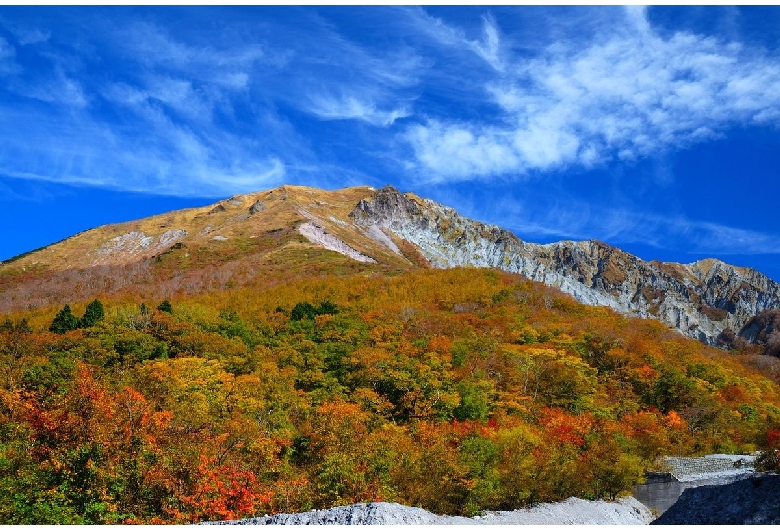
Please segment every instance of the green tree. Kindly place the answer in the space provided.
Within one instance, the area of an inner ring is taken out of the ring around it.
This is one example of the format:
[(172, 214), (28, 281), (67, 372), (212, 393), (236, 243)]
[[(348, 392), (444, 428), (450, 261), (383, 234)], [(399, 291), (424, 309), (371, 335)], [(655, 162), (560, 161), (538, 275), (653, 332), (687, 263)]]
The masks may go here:
[(21, 333), (33, 333), (26, 318), (22, 318), (20, 322), (16, 323), (12, 322), (9, 318), (6, 318), (4, 323), (0, 324), (0, 332), (6, 332), (10, 333), (14, 332)]
[(99, 300), (95, 299), (86, 307), (85, 313), (78, 323), (78, 328), (86, 328), (94, 326), (98, 322), (103, 319), (105, 314), (103, 305)]
[(49, 329), (49, 331), (60, 334), (64, 334), (68, 331), (76, 329), (79, 324), (79, 320), (76, 316), (72, 314), (70, 307), (66, 304), (62, 310), (56, 315)]
[(679, 410), (692, 404), (694, 400), (695, 383), (679, 370), (673, 367), (667, 367), (665, 366), (661, 368), (661, 374), (656, 381), (651, 391), (646, 399), (650, 404), (658, 407), (664, 414), (672, 410)]
[(298, 302), (294, 307), (291, 312), (291, 320), (295, 321), (299, 321), (305, 319), (313, 319), (319, 314), (317, 310), (311, 303), (307, 302)]
[(484, 380), (477, 381), (463, 381), (457, 385), (457, 390), (460, 395), (460, 405), (453, 412), (456, 418), (460, 420), (487, 420), (490, 410), (490, 395), (493, 390), (491, 382)]
[(164, 312), (171, 313), (173, 309), (171, 304), (169, 300), (165, 299), (163, 302), (158, 305), (157, 309)]

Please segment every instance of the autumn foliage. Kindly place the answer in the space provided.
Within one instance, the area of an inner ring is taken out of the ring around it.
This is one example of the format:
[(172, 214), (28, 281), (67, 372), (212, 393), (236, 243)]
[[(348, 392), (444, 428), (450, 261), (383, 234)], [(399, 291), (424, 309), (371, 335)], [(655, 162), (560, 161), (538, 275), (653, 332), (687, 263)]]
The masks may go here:
[(358, 275), (301, 280), (265, 290), (243, 288), (191, 297), (172, 297), (165, 311), (153, 309), (161, 300), (105, 300), (104, 318), (60, 334), (48, 330), (60, 307), (10, 315), (0, 330), (0, 520), (5, 524), (184, 523), (304, 510), (363, 501), (385, 500), (423, 507), (438, 513), (474, 514), (486, 509), (511, 509), (568, 497), (613, 498), (627, 491), (660, 456), (778, 449), (780, 400), (777, 383), (754, 369), (755, 361), (689, 341), (660, 323), (622, 317), (607, 309), (582, 306), (556, 291), (514, 275), (488, 270), (419, 271), (394, 277)]

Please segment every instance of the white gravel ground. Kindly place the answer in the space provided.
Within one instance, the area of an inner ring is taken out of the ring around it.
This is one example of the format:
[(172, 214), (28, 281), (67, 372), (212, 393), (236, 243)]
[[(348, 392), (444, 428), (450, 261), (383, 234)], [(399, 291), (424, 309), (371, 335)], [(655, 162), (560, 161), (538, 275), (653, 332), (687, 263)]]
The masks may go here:
[(409, 507), (394, 503), (380, 503), (358, 504), (295, 514), (284, 514), (233, 521), (225, 521), (206, 524), (240, 524), (245, 525), (286, 524), (309, 525), (315, 524), (356, 525), (381, 524), (390, 525), (464, 525), (477, 524), (500, 525), (640, 525), (647, 524), (654, 519), (649, 509), (632, 497), (626, 497), (615, 502), (599, 501), (589, 501), (573, 498), (558, 503), (540, 504), (531, 508), (512, 511), (488, 512), (482, 516), (472, 518), (448, 516), (438, 516), (420, 508)]

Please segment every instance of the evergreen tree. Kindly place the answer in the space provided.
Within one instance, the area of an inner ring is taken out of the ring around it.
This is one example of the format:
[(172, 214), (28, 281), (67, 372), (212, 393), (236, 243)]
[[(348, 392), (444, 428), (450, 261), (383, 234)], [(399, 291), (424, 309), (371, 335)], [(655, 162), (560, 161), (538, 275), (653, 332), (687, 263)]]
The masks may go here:
[(317, 309), (313, 305), (308, 302), (298, 302), (294, 307), (291, 312), (290, 318), (294, 321), (299, 321), (305, 319), (314, 319), (318, 314)]
[(22, 320), (17, 323), (12, 322), (9, 318), (6, 318), (4, 323), (0, 324), (0, 332), (33, 333), (26, 318), (22, 318)]
[(157, 307), (158, 310), (163, 312), (172, 313), (172, 306), (170, 302), (166, 299)]
[(78, 327), (79, 320), (76, 316), (72, 314), (70, 307), (66, 304), (62, 310), (56, 315), (49, 329), (49, 331), (60, 334), (63, 334)]
[(32, 333), (32, 328), (30, 327), (28, 322), (26, 318), (22, 318), (22, 320), (15, 326), (14, 331), (25, 333)]
[(96, 323), (104, 318), (104, 309), (102, 304), (99, 300), (95, 299), (86, 307), (85, 314), (79, 321), (78, 326), (80, 328), (86, 328), (94, 326)]

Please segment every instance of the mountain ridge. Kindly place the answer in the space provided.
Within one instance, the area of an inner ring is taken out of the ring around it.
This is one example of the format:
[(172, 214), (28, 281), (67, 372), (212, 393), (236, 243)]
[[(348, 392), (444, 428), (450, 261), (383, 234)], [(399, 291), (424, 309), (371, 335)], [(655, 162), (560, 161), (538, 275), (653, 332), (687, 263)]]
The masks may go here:
[(608, 306), (624, 314), (661, 320), (686, 334), (709, 344), (716, 344), (720, 335), (727, 329), (741, 329), (749, 319), (762, 311), (778, 307), (780, 303), (780, 285), (758, 271), (730, 265), (711, 258), (686, 264), (645, 261), (619, 249), (598, 241), (562, 241), (540, 245), (523, 241), (507, 230), (462, 217), (453, 209), (429, 200), (407, 197), (390, 186), (378, 191), (370, 201), (362, 201), (353, 212), (354, 219), (364, 227), (378, 226), (418, 245), (435, 267), (467, 266), (497, 267), (558, 288), (586, 304)]
[[(0, 263), (0, 288), (7, 293), (1, 311), (63, 302), (62, 282), (74, 286), (66, 294), (89, 296), (103, 288), (132, 290), (134, 285), (161, 283), (163, 292), (176, 292), (184, 282), (196, 289), (198, 272), (207, 271), (213, 281), (202, 288), (216, 288), (257, 281), (269, 267), (276, 267), (280, 278), (284, 277), (286, 265), (295, 262), (304, 272), (319, 262), (318, 272), (330, 269), (404, 271), (422, 267), (493, 267), (519, 274), (566, 292), (582, 303), (609, 307), (627, 315), (659, 320), (687, 335), (708, 344), (733, 346), (733, 335), (764, 311), (780, 309), (780, 285), (754, 269), (733, 266), (710, 257), (687, 264), (644, 260), (598, 240), (564, 241), (542, 244), (524, 241), (508, 230), (463, 217), (452, 207), (386, 186), (378, 190), (365, 185), (328, 191), (302, 186), (286, 185), (273, 189), (234, 196), (203, 207), (173, 211), (133, 221), (100, 226)], [(24, 285), (38, 285), (38, 298), (25, 296)]]

